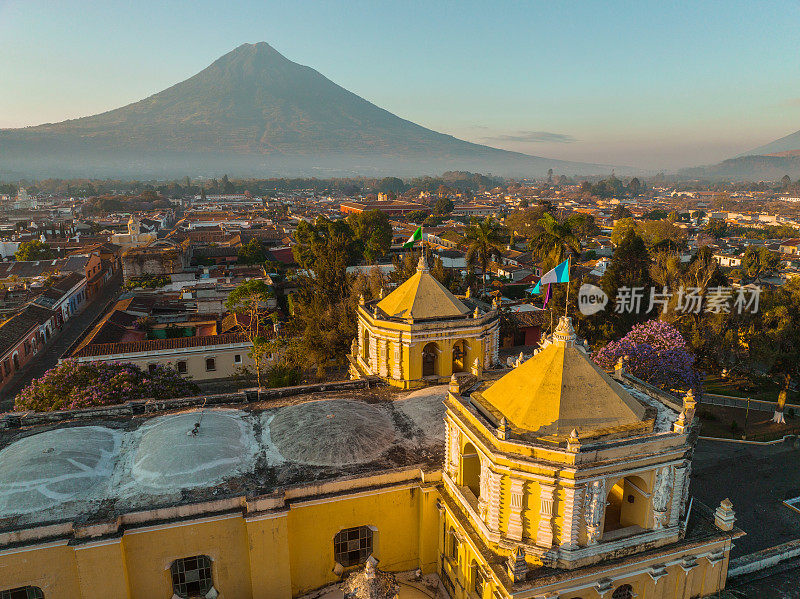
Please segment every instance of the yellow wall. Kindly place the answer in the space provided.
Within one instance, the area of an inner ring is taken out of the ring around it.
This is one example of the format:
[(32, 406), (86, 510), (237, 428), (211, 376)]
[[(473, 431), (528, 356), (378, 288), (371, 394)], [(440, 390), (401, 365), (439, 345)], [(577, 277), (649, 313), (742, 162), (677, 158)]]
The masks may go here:
[(81, 597), (74, 549), (65, 545), (55, 547), (38, 549), (34, 551), (21, 551), (0, 556), (0, 590), (11, 589), (30, 585), (41, 588), (46, 598), (55, 597)]
[(374, 527), (374, 555), (384, 570), (401, 571), (421, 569), (425, 572), (435, 572), (438, 555), (439, 512), (437, 507), (438, 487), (411, 485), (298, 503), (283, 511), (246, 517), (236, 514), (128, 530), (120, 538), (73, 546), (63, 545), (51, 548), (34, 548), (0, 556), (0, 591), (30, 585), (41, 587), (46, 598), (93, 599), (149, 599), (172, 597), (170, 566), (175, 559), (203, 555), (211, 557), (213, 582), (222, 599), (286, 599), (341, 580), (334, 572), (334, 536), (342, 529), (366, 525)]

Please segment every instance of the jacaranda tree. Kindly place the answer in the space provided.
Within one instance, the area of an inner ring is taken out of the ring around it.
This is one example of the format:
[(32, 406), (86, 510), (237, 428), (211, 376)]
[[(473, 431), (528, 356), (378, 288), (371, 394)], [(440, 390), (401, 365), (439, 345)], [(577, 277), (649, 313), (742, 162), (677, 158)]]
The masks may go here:
[(55, 367), (47, 371), (43, 377), (35, 380), (18, 395), (15, 401), (15, 410), (51, 411), (111, 405), (139, 399), (151, 398), (162, 399), (187, 396), (197, 393), (198, 389), (195, 384), (183, 378), (176, 370), (160, 365), (155, 366), (151, 371), (144, 371), (132, 363), (81, 363), (74, 360), (65, 360)]
[(700, 376), (694, 366), (695, 359), (687, 347), (685, 340), (677, 329), (664, 321), (652, 320), (634, 326), (629, 333), (617, 341), (612, 341), (593, 354), (594, 361), (604, 369), (613, 369), (620, 357), (626, 357), (626, 370), (634, 376), (663, 389), (685, 391), (691, 388), (698, 394), (700, 387)]

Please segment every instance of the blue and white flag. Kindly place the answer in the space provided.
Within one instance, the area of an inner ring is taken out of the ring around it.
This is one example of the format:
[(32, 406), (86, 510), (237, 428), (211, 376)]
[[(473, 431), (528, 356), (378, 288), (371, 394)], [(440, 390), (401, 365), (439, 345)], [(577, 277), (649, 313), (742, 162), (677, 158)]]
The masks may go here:
[(535, 295), (541, 293), (541, 286), (553, 283), (562, 283), (569, 282), (569, 258), (556, 266), (556, 267), (544, 274), (534, 287), (527, 292)]

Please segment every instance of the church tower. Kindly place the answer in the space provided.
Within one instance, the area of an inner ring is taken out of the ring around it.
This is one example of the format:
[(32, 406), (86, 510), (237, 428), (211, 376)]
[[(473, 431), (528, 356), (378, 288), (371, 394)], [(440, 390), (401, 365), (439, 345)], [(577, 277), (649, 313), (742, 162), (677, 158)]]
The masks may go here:
[(724, 584), (732, 538), (741, 532), (728, 525), (726, 531), (715, 525), (712, 512), (689, 499), (689, 473), (697, 429), (693, 420), (696, 403), (689, 393), (681, 406), (679, 401), (624, 374), (622, 367), (613, 377), (596, 366), (577, 341), (570, 318), (562, 317), (552, 338), (535, 355), (492, 384), (464, 396), (454, 386), (446, 400), (446, 453), (443, 476), (440, 577), (454, 599), (465, 597), (527, 597), (576, 599), (685, 598), (705, 596)]
[(369, 302), (362, 302), (358, 309), (358, 337), (353, 343), (351, 359), (351, 375), (355, 378), (365, 375), (382, 377), (391, 385), (403, 388), (414, 388), (448, 381), (452, 374), (462, 372), (481, 375), (483, 370), (496, 364), (499, 345), (500, 324), (498, 310), (468, 297), (457, 298), (431, 274), (424, 256), (420, 258), (416, 273), (385, 297)]

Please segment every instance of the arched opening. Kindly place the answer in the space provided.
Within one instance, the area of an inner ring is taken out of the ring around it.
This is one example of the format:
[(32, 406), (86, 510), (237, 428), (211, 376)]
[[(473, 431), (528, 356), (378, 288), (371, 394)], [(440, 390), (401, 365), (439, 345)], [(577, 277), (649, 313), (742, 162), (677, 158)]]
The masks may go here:
[(438, 375), (439, 371), (439, 346), (434, 342), (424, 345), (422, 352), (422, 376), (425, 377)]
[(480, 498), (480, 458), (475, 448), (471, 443), (467, 443), (463, 448), (460, 462), (461, 464), (461, 485), (470, 489), (470, 490), (476, 498)]
[(650, 495), (645, 481), (640, 476), (630, 476), (622, 479), (615, 484), (608, 493), (606, 505), (604, 525), (604, 533), (635, 527), (642, 529), (647, 528)]
[(633, 590), (631, 585), (625, 584), (616, 588), (612, 594), (612, 599), (632, 599), (634, 595), (633, 594)]
[(369, 362), (369, 355), (370, 335), (369, 331), (365, 328), (362, 335), (362, 357), (365, 362)]
[(14, 353), (13, 356), (13, 362), (15, 371), (18, 371), (20, 368), (19, 356), (18, 353)]
[(466, 341), (460, 340), (453, 345), (452, 354), (452, 372), (456, 373), (465, 371), (467, 366), (467, 354)]

